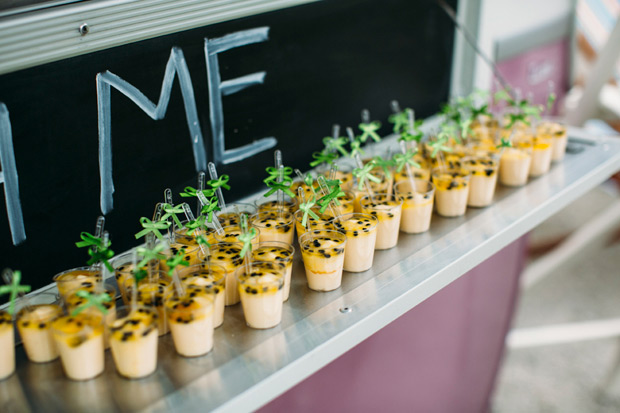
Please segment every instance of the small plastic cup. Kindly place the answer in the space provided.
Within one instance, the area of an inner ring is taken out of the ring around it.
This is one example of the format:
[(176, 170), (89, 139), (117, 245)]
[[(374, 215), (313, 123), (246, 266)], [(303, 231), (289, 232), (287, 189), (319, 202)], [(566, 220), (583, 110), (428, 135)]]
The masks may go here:
[(431, 159), (431, 166), (432, 164), (431, 174), (432, 176), (432, 171), (437, 168), (459, 169), (461, 167), (461, 163), (462, 157), (453, 153), (448, 154), (444, 154), (444, 159), (440, 164), (440, 158), (436, 157)]
[(225, 287), (225, 305), (228, 306), (234, 305), (240, 302), (239, 293), (237, 287), (237, 282), (235, 276), (236, 269), (243, 264), (244, 258), (240, 255), (243, 245), (239, 243), (222, 242), (212, 245), (209, 250), (210, 254), (210, 263), (220, 265), (226, 270)]
[[(266, 329), (274, 327), (281, 322), (283, 301), (282, 292), (284, 281), (285, 265), (275, 262), (255, 261), (249, 266), (243, 265), (236, 270), (236, 274), (237, 282), (245, 319), (248, 326), (255, 329)], [(246, 271), (250, 267), (250, 272)]]
[(278, 205), (277, 194), (275, 193), (267, 197), (262, 196), (255, 200), (255, 205), (258, 212), (270, 210), (277, 210), (282, 209), (288, 212), (293, 213), (298, 209), (298, 204), (296, 198), (291, 198), (288, 194), (283, 194), (283, 202), (281, 207)]
[(552, 161), (555, 162), (561, 161), (564, 157), (568, 141), (567, 132), (565, 125), (552, 121), (546, 121), (538, 125), (537, 132), (539, 134), (544, 134), (551, 137), (552, 145)]
[(157, 314), (153, 308), (138, 306), (134, 308), (130, 306), (122, 306), (117, 309), (115, 318), (110, 320), (106, 324), (110, 339), (111, 350), (117, 372), (122, 376), (131, 379), (143, 378), (153, 373), (157, 368), (158, 327)]
[[(308, 215), (307, 220), (307, 224), (310, 228), (311, 231), (318, 230), (335, 230), (331, 218), (316, 212), (320, 219), (318, 220), (314, 219), (311, 215)], [(303, 217), (303, 211), (299, 210), (294, 214), (298, 239), (307, 231), (305, 226), (302, 225)]]
[(372, 198), (368, 195), (364, 196), (360, 202), (362, 213), (369, 214), (378, 219), (377, 236), (375, 247), (376, 250), (383, 250), (393, 248), (398, 243), (399, 230), (402, 212), (402, 208), (403, 200), (394, 194), (389, 195), (386, 193), (375, 193)]
[[(111, 299), (110, 301), (102, 303), (107, 311), (107, 313), (104, 317), (97, 308), (92, 306), (85, 309), (84, 312), (96, 315), (103, 316), (103, 320), (104, 324), (115, 318), (116, 304), (116, 289), (111, 285), (109, 284), (104, 286), (103, 291), (109, 295)], [(78, 289), (70, 292), (65, 301), (67, 310), (69, 314), (75, 309), (87, 302), (86, 299), (82, 298), (77, 295), (77, 291), (87, 291), (93, 293), (95, 289), (91, 290)], [(109, 342), (106, 330), (104, 338), (105, 348), (109, 348)]]
[(349, 272), (363, 272), (369, 270), (372, 266), (377, 235), (377, 226), (379, 222), (375, 216), (369, 214), (352, 213), (341, 216), (338, 220), (333, 221), (335, 228), (346, 235), (347, 241), (345, 248), (344, 264), (343, 269)]
[(496, 159), (489, 157), (478, 157), (472, 156), (463, 158), (462, 163), (464, 169), (470, 171), (470, 185), (467, 205), (470, 207), (485, 207), (492, 204), (497, 182), (498, 170), (499, 165)]
[[(172, 292), (173, 287), (171, 278), (166, 272), (160, 271), (156, 271), (153, 275), (152, 279), (146, 278), (140, 281), (137, 287), (137, 303), (144, 307), (151, 308), (156, 312), (158, 325), (157, 327), (159, 335), (164, 335), (169, 332), (165, 316), (164, 304), (165, 300)], [(128, 299), (131, 303), (131, 299), (135, 285), (133, 278), (126, 280), (125, 288), (127, 292)]]
[(528, 180), (529, 173), (532, 157), (532, 147), (531, 142), (522, 141), (516, 143), (514, 147), (503, 149), (500, 154), (499, 180), (502, 185), (512, 187), (524, 186)]
[[(428, 181), (430, 180), (430, 167), (428, 162), (420, 155), (415, 155), (413, 160), (421, 166), (418, 168), (410, 165), (410, 169), (414, 179), (420, 179)], [(409, 180), (408, 172), (406, 167), (403, 167), (400, 172), (393, 171), (394, 179), (394, 183), (396, 184), (400, 182)]]
[(435, 188), (435, 203), (438, 214), (445, 217), (455, 217), (465, 215), (469, 193), (469, 184), (470, 176), (469, 171), (459, 168), (443, 168), (435, 168), (432, 172), (432, 177)]
[(95, 284), (101, 280), (101, 270), (90, 267), (79, 267), (73, 269), (67, 270), (55, 275), (53, 279), (56, 283), (60, 297), (64, 299), (70, 292), (79, 288), (92, 288)]
[(291, 212), (263, 211), (250, 217), (250, 221), (254, 227), (259, 228), (259, 242), (276, 241), (293, 244), (295, 226), (294, 223), (294, 216)]
[[(222, 234), (215, 234), (215, 243), (238, 243), (240, 242), (238, 238), (242, 235), (242, 230), (240, 226), (234, 225), (233, 226), (223, 227), (224, 233)], [(259, 243), (261, 234), (261, 230), (257, 227), (253, 225), (248, 225), (248, 229), (252, 227), (256, 228), (256, 235), (252, 238), (251, 243), (253, 247)]]
[[(199, 247), (197, 246), (180, 244), (180, 243), (173, 244), (165, 251), (163, 253), (167, 258), (171, 258), (180, 253), (185, 254), (184, 260), (189, 263), (190, 267), (192, 265), (200, 264), (203, 260), (203, 256)], [(165, 272), (169, 270), (166, 260), (159, 260), (159, 269)]]
[(12, 375), (15, 370), (15, 344), (13, 322), (12, 316), (8, 312), (0, 310), (0, 381)]
[[(126, 285), (131, 285), (133, 278), (134, 267), (133, 266), (133, 250), (119, 256), (114, 260), (115, 277), (118, 288), (119, 291), (124, 304), (128, 305), (131, 300), (131, 297), (127, 295)], [(143, 257), (137, 256), (137, 262), (141, 261)], [(146, 271), (147, 267), (146, 265), (141, 268)], [(154, 270), (159, 270), (159, 263), (157, 263), (157, 268)]]
[(552, 159), (553, 152), (552, 145), (552, 137), (549, 135), (541, 134), (533, 137), (532, 142), (533, 145), (532, 150), (532, 157), (529, 172), (529, 177), (537, 177), (545, 174), (549, 171)]
[[(371, 189), (375, 193), (383, 193), (388, 192), (388, 190), (392, 184), (392, 181), (387, 179), (384, 173), (381, 169), (373, 169), (372, 174), (380, 180), (379, 182), (368, 181)], [(351, 181), (351, 183), (343, 188), (353, 193), (355, 197), (354, 202), (354, 212), (363, 213), (361, 203), (361, 199), (368, 194), (367, 188), (365, 184), (360, 188), (358, 183)]]
[(85, 313), (81, 313), (75, 317), (69, 315), (57, 318), (52, 324), (52, 330), (54, 338), (61, 360), (64, 371), (67, 377), (72, 380), (80, 381), (92, 379), (102, 373), (104, 369), (104, 330), (103, 317)]
[(339, 288), (341, 284), (345, 253), (346, 241), (346, 237), (343, 233), (333, 230), (319, 230), (304, 233), (300, 238), (300, 245), (307, 279), (309, 288), (316, 291), (331, 291)]
[(215, 213), (222, 227), (231, 226), (239, 226), (240, 224), (239, 214), (244, 213), (249, 216), (251, 216), (257, 213), (257, 209), (255, 205), (244, 203), (236, 203), (232, 204), (227, 204), (225, 208)]
[(267, 241), (261, 242), (252, 250), (252, 257), (253, 261), (265, 261), (281, 263), (285, 265), (285, 273), (284, 284), (282, 290), (283, 301), (287, 301), (290, 293), (292, 270), (293, 258), (295, 250), (292, 245), (293, 244), (275, 241)]
[(221, 326), (224, 320), (225, 300), (226, 292), (225, 287), (226, 273), (226, 269), (220, 265), (207, 262), (179, 270), (179, 276), (184, 286), (189, 287), (199, 287), (204, 289), (213, 293), (214, 297), (214, 328)]
[(30, 361), (37, 363), (45, 363), (57, 359), (59, 355), (54, 339), (51, 328), (52, 322), (63, 315), (63, 310), (59, 305), (54, 303), (56, 301), (54, 294), (46, 293), (40, 293), (29, 299), (31, 305), (25, 306), (17, 312), (16, 323), (27, 356)]
[(201, 287), (191, 286), (185, 286), (184, 296), (179, 296), (175, 293), (168, 298), (165, 304), (167, 320), (177, 353), (184, 357), (196, 357), (208, 353), (213, 347), (214, 321), (214, 294)]
[(402, 214), (400, 224), (400, 230), (405, 233), (416, 234), (426, 232), (430, 227), (434, 202), (435, 187), (431, 181), (420, 179), (415, 179), (414, 183), (416, 191), (412, 191), (410, 180), (397, 182), (394, 188), (396, 195), (403, 199)]

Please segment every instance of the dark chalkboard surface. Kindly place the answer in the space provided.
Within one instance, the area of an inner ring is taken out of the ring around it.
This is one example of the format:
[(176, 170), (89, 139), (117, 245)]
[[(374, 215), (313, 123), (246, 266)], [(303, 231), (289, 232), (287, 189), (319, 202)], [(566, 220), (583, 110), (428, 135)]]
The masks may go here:
[[(226, 149), (238, 147), (264, 137), (275, 136), (286, 164), (306, 170), (312, 152), (321, 149), (321, 138), (330, 134), (331, 124), (358, 125), (361, 108), (369, 108), (372, 119), (383, 120), (382, 134), (388, 134), (389, 100), (396, 99), (423, 117), (433, 114), (448, 96), (454, 32), (451, 21), (433, 1), (387, 0), (342, 0), (318, 2), (173, 34), (0, 76), (0, 98), (10, 113), (14, 147), (27, 240), (17, 247), (12, 244), (4, 201), (0, 203), (0, 266), (23, 270), (25, 280), (37, 288), (49, 283), (56, 272), (84, 264), (88, 255), (74, 246), (81, 231), (93, 232), (96, 218), (100, 214), (96, 74), (108, 70), (140, 89), (150, 100), (157, 102), (170, 49), (176, 45), (183, 51), (192, 80), (199, 120), (209, 160), (213, 154), (204, 43), (204, 38), (217, 38), (236, 31), (269, 26), (269, 40), (228, 51), (218, 55), (222, 80), (262, 71), (267, 72), (264, 83), (223, 98)], [(114, 194), (114, 210), (106, 216), (114, 250), (121, 252), (137, 244), (133, 235), (139, 230), (138, 217), (149, 216), (167, 186), (176, 194), (186, 185), (195, 186), (196, 174), (182, 96), (176, 79), (165, 118), (156, 122), (116, 89), (111, 90)], [(228, 202), (261, 189), (265, 166), (273, 164), (272, 149), (238, 163), (218, 166), (218, 173), (230, 174), (233, 190), (227, 194)]]

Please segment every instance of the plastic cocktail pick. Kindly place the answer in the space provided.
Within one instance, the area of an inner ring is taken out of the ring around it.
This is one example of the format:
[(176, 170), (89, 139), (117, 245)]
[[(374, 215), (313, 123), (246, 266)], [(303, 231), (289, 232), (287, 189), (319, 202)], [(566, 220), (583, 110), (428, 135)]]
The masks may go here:
[[(228, 180), (227, 178), (225, 183), (224, 181), (224, 185), (220, 185), (215, 188), (218, 199), (218, 202), (221, 209), (224, 210), (226, 205), (221, 187), (223, 186), (226, 187), (226, 183)], [(218, 176), (215, 164), (213, 162), (209, 162), (208, 165), (209, 175), (211, 179), (210, 183), (215, 181), (220, 182), (218, 179)], [(230, 187), (227, 188), (230, 189)]]

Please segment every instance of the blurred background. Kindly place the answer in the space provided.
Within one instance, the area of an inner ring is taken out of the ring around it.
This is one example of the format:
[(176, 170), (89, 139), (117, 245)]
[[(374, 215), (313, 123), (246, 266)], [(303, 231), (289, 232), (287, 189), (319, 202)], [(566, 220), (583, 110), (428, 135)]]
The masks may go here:
[[(521, 293), (512, 329), (507, 338), (507, 347), (490, 407), (494, 412), (620, 412), (620, 194), (617, 176), (584, 196), (530, 232), (528, 265), (521, 277)], [(539, 103), (544, 103), (551, 83), (559, 97), (558, 114), (572, 123), (603, 134), (614, 135), (620, 128), (620, 89), (617, 82), (620, 71), (620, 41), (618, 23), (620, 0), (519, 0), (494, 0), (482, 2), (478, 39), (480, 48), (495, 60), (498, 68), (508, 83), (519, 89), (524, 97), (532, 97)], [(495, 83), (492, 70), (479, 59), (476, 66), (475, 86), (483, 89)]]

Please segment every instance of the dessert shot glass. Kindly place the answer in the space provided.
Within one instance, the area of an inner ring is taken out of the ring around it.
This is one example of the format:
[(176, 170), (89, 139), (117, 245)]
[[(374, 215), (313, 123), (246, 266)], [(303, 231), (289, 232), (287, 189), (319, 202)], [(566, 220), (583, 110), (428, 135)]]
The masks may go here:
[(345, 253), (346, 241), (347, 243), (346, 235), (340, 232), (332, 230), (318, 230), (304, 233), (300, 238), (300, 244), (308, 285), (310, 289), (317, 291), (330, 291), (339, 288), (341, 284)]
[(397, 182), (394, 188), (396, 195), (403, 199), (402, 214), (400, 224), (400, 230), (405, 233), (416, 234), (426, 232), (430, 227), (434, 202), (435, 187), (431, 181), (420, 179), (415, 179), (413, 183), (415, 191), (412, 190), (412, 186), (409, 180)]
[(236, 271), (237, 282), (245, 319), (248, 326), (255, 329), (266, 329), (274, 327), (281, 322), (283, 301), (282, 292), (284, 281), (285, 265), (277, 262), (253, 261), (250, 265), (246, 264), (238, 268)]

